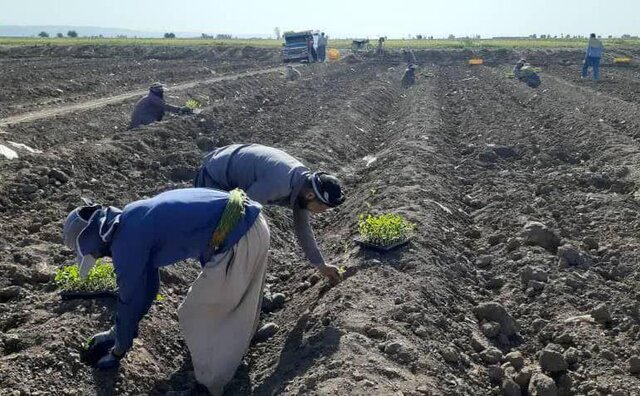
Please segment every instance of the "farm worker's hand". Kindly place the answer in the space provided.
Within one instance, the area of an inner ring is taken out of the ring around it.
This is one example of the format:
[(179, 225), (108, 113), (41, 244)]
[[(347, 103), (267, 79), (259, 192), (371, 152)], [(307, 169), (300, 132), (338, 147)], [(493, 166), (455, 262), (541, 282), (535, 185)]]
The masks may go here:
[(336, 284), (340, 282), (341, 279), (339, 269), (337, 266), (329, 265), (325, 264), (323, 265), (318, 267), (319, 272), (321, 272), (324, 276), (328, 278), (332, 284)]
[(113, 350), (111, 350), (99, 360), (95, 366), (96, 368), (106, 370), (115, 368), (119, 366), (119, 362), (122, 356), (118, 356), (114, 354)]
[(109, 352), (111, 348), (115, 345), (115, 332), (112, 327), (110, 330), (99, 333), (90, 338), (86, 346), (81, 352), (81, 361), (88, 365), (93, 366), (97, 363), (99, 359)]

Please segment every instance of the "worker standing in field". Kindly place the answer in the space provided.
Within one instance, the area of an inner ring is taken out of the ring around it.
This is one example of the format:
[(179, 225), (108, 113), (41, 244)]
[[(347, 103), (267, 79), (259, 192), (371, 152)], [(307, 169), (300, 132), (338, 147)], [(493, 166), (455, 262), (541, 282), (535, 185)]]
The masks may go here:
[(385, 37), (379, 37), (377, 46), (376, 50), (376, 54), (379, 56), (383, 56), (384, 54), (383, 44), (385, 40)]
[(401, 84), (402, 88), (408, 88), (413, 85), (415, 84), (415, 71), (418, 67), (414, 64), (409, 64), (404, 73), (402, 77)]
[(257, 144), (235, 144), (219, 148), (207, 154), (194, 182), (194, 186), (220, 189), (226, 191), (236, 188), (242, 188), (250, 198), (264, 205), (271, 204), (292, 208), (293, 212), (294, 231), (306, 257), (317, 270), (334, 282), (339, 280), (338, 267), (326, 263), (319, 249), (310, 222), (310, 213), (321, 213), (342, 204), (345, 199), (340, 182), (337, 178), (324, 172), (311, 173), (309, 169), (295, 158), (281, 150)]
[(99, 369), (114, 369), (130, 349), (138, 332), (139, 323), (149, 310), (158, 293), (160, 280), (158, 269), (190, 258), (198, 259), (202, 267), (201, 273), (192, 285), (178, 311), (179, 321), (192, 358), (196, 379), (216, 395), (221, 394), (225, 384), (230, 381), (249, 346), (258, 322), (270, 240), (269, 229), (261, 213), (261, 205), (248, 199), (240, 189), (229, 193), (211, 189), (191, 189), (167, 191), (152, 198), (131, 203), (122, 210), (110, 206), (92, 205), (78, 207), (67, 216), (63, 232), (65, 245), (76, 252), (82, 278), (86, 276), (98, 257), (112, 256), (118, 287), (118, 300), (114, 327), (93, 336), (82, 354), (83, 361)]
[(525, 83), (532, 88), (537, 88), (541, 83), (540, 77), (527, 61), (525, 59), (521, 59), (521, 60), (517, 62), (513, 70), (514, 76), (517, 79)]
[(326, 49), (328, 41), (328, 36), (326, 36), (324, 32), (322, 32), (318, 39), (318, 57), (320, 62), (325, 62), (326, 56)]
[(599, 80), (600, 76), (600, 63), (604, 48), (602, 42), (596, 38), (596, 33), (591, 33), (588, 45), (586, 50), (585, 57), (582, 70), (582, 78), (586, 78), (588, 76), (590, 66), (593, 70), (593, 80)]
[(167, 112), (182, 114), (189, 114), (193, 111), (187, 107), (179, 107), (168, 104), (164, 101), (164, 86), (160, 83), (156, 82), (150, 86), (149, 93), (138, 101), (135, 106), (133, 111), (129, 128), (130, 129), (136, 128), (141, 125), (147, 125), (162, 120), (166, 111)]

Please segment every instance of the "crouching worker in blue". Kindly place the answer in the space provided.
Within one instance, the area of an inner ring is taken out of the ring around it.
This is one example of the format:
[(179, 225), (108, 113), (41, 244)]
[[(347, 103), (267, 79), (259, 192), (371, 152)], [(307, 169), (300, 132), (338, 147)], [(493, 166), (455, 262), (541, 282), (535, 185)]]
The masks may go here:
[(64, 243), (76, 252), (82, 276), (86, 276), (98, 257), (112, 256), (119, 292), (115, 324), (110, 330), (93, 335), (85, 352), (95, 367), (103, 369), (114, 368), (132, 346), (133, 340), (137, 335), (139, 323), (151, 307), (159, 288), (159, 268), (191, 258), (197, 258), (202, 266), (202, 272), (193, 284), (178, 311), (179, 321), (192, 358), (196, 379), (214, 394), (220, 394), (225, 384), (230, 381), (249, 346), (258, 322), (270, 239), (269, 229), (261, 213), (261, 205), (248, 199), (242, 190), (234, 190), (229, 193), (217, 190), (193, 188), (169, 191), (151, 198), (131, 203), (122, 210), (113, 207), (97, 205), (78, 207), (69, 214), (64, 225)]
[(525, 83), (532, 88), (537, 88), (541, 83), (540, 77), (526, 60), (522, 59), (517, 62), (513, 70), (514, 76), (519, 80)]
[(318, 246), (310, 222), (310, 213), (321, 213), (342, 204), (345, 199), (340, 182), (337, 178), (324, 172), (312, 172), (298, 160), (282, 150), (257, 144), (236, 144), (219, 148), (207, 154), (194, 182), (194, 186), (219, 189), (226, 191), (236, 188), (244, 189), (250, 198), (264, 205), (270, 204), (287, 207), (293, 210), (294, 230), (300, 245), (311, 265), (333, 282), (338, 282), (340, 278), (337, 266), (326, 264)]

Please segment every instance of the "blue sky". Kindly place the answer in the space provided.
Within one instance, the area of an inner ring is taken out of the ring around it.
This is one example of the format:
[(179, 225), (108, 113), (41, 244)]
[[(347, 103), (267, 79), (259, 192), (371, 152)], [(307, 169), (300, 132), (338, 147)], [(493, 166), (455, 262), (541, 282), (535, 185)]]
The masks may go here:
[(328, 0), (320, 1), (206, 0), (20, 0), (4, 6), (0, 15), (0, 25), (74, 25), (125, 28), (148, 31), (178, 31), (244, 34), (272, 34), (276, 25), (283, 30), (316, 28), (325, 31), (332, 37), (375, 37), (382, 35), (397, 37), (419, 34), (443, 37), (452, 34), (459, 36), (480, 34), (484, 37), (538, 34), (557, 34), (586, 35), (593, 31), (603, 35), (640, 34), (640, 0), (530, 0), (526, 1), (486, 0), (432, 0), (372, 1)]

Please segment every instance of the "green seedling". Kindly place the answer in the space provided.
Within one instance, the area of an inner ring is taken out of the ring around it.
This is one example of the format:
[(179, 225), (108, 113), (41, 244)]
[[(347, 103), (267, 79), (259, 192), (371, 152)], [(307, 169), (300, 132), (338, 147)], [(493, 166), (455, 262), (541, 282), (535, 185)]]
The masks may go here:
[(360, 215), (358, 226), (362, 241), (370, 244), (384, 247), (389, 246), (406, 241), (412, 236), (415, 229), (415, 225), (404, 218), (403, 216), (389, 213), (376, 216), (370, 215)]
[(344, 280), (344, 275), (346, 272), (347, 271), (345, 266), (341, 266), (338, 268), (338, 272), (340, 279), (340, 280)]
[(198, 101), (194, 99), (190, 99), (186, 101), (185, 106), (186, 107), (191, 108), (189, 109), (194, 110), (202, 107), (202, 104)]
[(88, 276), (84, 279), (80, 278), (79, 270), (77, 264), (66, 266), (58, 270), (55, 275), (54, 280), (57, 286), (61, 291), (70, 292), (84, 292), (107, 291), (112, 291), (116, 289), (116, 278), (112, 263), (99, 259), (94, 267), (89, 272)]

